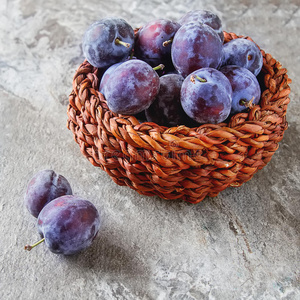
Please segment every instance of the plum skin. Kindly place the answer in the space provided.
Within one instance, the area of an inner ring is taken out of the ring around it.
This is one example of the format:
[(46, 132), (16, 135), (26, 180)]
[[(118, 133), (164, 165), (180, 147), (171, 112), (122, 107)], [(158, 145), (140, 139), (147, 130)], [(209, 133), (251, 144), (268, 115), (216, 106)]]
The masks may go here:
[(41, 170), (34, 175), (29, 182), (27, 188), (25, 195), (24, 200), (25, 205), (29, 212), (35, 217), (37, 217), (44, 206), (54, 199), (64, 195), (72, 195), (72, 190), (70, 185), (67, 179), (63, 176), (58, 174), (52, 170)]
[(38, 217), (38, 230), (41, 236), (45, 238), (45, 243), (51, 252), (59, 254), (70, 255), (77, 253), (89, 247), (95, 238), (100, 228), (100, 216), (95, 206), (89, 201), (73, 195), (66, 195), (55, 199), (49, 203), (43, 208)]
[(163, 63), (165, 66), (169, 66), (172, 64), (171, 59), (171, 45), (163, 46), (163, 42), (167, 41), (173, 38), (175, 34), (180, 27), (180, 24), (166, 19), (159, 19), (150, 22), (140, 28), (136, 36), (134, 52), (137, 58), (142, 60), (148, 63), (153, 67)]
[(101, 78), (100, 85), (99, 84), (99, 89), (100, 93), (102, 93), (105, 97), (105, 87), (108, 80), (110, 76), (119, 65), (123, 63), (124, 62), (120, 62), (112, 65), (105, 71)]
[(246, 111), (247, 107), (241, 102), (247, 102), (251, 101), (253, 105), (258, 104), (260, 100), (261, 92), (260, 86), (258, 80), (252, 72), (245, 68), (233, 65), (229, 65), (221, 68), (220, 70), (229, 80), (231, 84), (233, 93), (232, 96), (232, 103), (231, 114), (235, 114), (241, 112)]
[[(232, 88), (229, 81), (224, 74), (217, 70), (212, 68), (203, 68), (193, 72), (193, 73), (186, 77), (182, 85), (181, 94), (181, 103), (184, 110), (189, 117), (199, 123), (210, 123), (215, 124), (223, 122), (230, 114), (232, 98)], [(196, 78), (197, 76), (205, 81), (203, 82)]]
[(104, 90), (106, 100), (109, 108), (112, 112), (120, 114), (133, 115), (139, 113), (149, 107), (154, 100), (159, 91), (159, 76), (150, 65), (145, 62), (138, 59), (134, 59), (125, 62), (118, 66), (110, 76), (106, 83), (106, 86)]
[(177, 74), (168, 74), (160, 77), (160, 89), (158, 94), (156, 98), (149, 108), (145, 110), (145, 114), (148, 122), (153, 122), (163, 126), (175, 126), (180, 125), (185, 123), (186, 115), (181, 106), (180, 98), (180, 94), (182, 83), (184, 79), (181, 75)]
[(238, 38), (230, 41), (223, 45), (223, 53), (222, 66), (229, 65), (235, 65), (246, 68), (252, 72), (256, 77), (262, 69), (263, 63), (263, 57), (261, 52), (254, 42), (243, 38)]
[(222, 28), (222, 23), (220, 18), (215, 14), (210, 11), (206, 10), (194, 10), (188, 12), (183, 16), (179, 19), (178, 23), (182, 25), (194, 21), (192, 22), (197, 22), (205, 24), (213, 28), (219, 36), (223, 44), (224, 38), (224, 36)]
[[(104, 18), (90, 25), (84, 34), (83, 38), (82, 47), (83, 53), (89, 63), (93, 66), (99, 68), (107, 68), (115, 63), (125, 61), (132, 51), (134, 44), (134, 30), (125, 20), (116, 18)], [(122, 45), (116, 43), (116, 38), (131, 45), (128, 48)]]
[(204, 67), (216, 68), (219, 66), (222, 60), (222, 43), (218, 35), (210, 26), (194, 22), (190, 22), (181, 26), (175, 35), (172, 44), (171, 55), (174, 67), (184, 77), (197, 70)]

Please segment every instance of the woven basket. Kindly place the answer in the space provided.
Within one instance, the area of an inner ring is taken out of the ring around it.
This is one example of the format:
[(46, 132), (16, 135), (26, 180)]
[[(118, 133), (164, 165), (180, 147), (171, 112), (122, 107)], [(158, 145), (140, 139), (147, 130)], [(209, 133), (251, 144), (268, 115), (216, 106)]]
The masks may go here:
[[(176, 199), (180, 198), (191, 203), (198, 203), (207, 196), (213, 197), (229, 186), (239, 186), (251, 179), (254, 174), (265, 166), (271, 159), (288, 126), (286, 119), (286, 113), (289, 97), (291, 81), (288, 77), (286, 69), (270, 55), (261, 50), (264, 62), (261, 74), (262, 82), (262, 94), (260, 104), (253, 107), (247, 112), (234, 115), (228, 123), (216, 124), (207, 124), (194, 128), (182, 126), (168, 128), (152, 123), (140, 123), (135, 117), (116, 114), (109, 110), (104, 96), (98, 91), (100, 74), (98, 69), (93, 67), (86, 61), (80, 65), (73, 79), (73, 89), (69, 98), (67, 127), (73, 132), (75, 141), (79, 144), (81, 152), (93, 165), (105, 170), (118, 185), (126, 185), (144, 195), (156, 195), (165, 199)], [(224, 32), (225, 38), (225, 43), (233, 39), (242, 37), (232, 33)]]

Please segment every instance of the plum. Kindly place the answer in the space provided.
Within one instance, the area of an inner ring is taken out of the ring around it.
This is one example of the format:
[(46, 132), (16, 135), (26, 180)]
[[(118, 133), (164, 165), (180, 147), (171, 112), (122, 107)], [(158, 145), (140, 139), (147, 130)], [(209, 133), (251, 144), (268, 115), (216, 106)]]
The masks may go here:
[(232, 88), (230, 82), (224, 74), (213, 68), (202, 68), (193, 72), (193, 73), (186, 77), (182, 85), (181, 94), (181, 103), (184, 110), (189, 117), (199, 123), (212, 123), (214, 124), (222, 122), (229, 116), (231, 108), (232, 96)]
[(70, 184), (64, 176), (58, 174), (52, 170), (41, 170), (33, 176), (29, 183), (25, 194), (24, 201), (25, 205), (28, 210), (34, 217), (38, 217), (39, 213), (46, 204), (58, 197), (65, 195), (72, 195), (72, 190)]
[(89, 63), (95, 67), (100, 68), (107, 68), (116, 63), (126, 60), (130, 54), (134, 46), (134, 30), (125, 20), (117, 18), (104, 18), (90, 25), (83, 37), (83, 41), (82, 45), (83, 53)]
[(134, 51), (136, 57), (148, 63), (153, 67), (157, 66), (159, 64), (163, 64), (169, 68), (171, 68), (172, 64), (171, 57), (171, 42), (180, 26), (181, 25), (171, 20), (163, 19), (159, 19), (150, 22), (145, 25), (139, 29), (135, 42), (135, 46)]
[(132, 115), (136, 114), (144, 110), (150, 106), (159, 92), (159, 77), (155, 70), (147, 63), (138, 59), (129, 60), (118, 66), (110, 76), (106, 83), (105, 91), (105, 95), (109, 109), (114, 113)]
[(221, 68), (220, 71), (227, 77), (231, 84), (233, 93), (232, 94), (232, 101), (231, 114), (233, 114), (245, 111), (249, 106), (258, 104), (260, 100), (261, 92), (260, 86), (258, 81), (255, 75), (247, 69), (245, 68), (233, 65), (229, 65)]
[(100, 228), (100, 218), (99, 213), (95, 206), (89, 201), (77, 196), (70, 195), (66, 195), (55, 199), (49, 203), (43, 208), (38, 217), (38, 230), (43, 239), (31, 246), (26, 244), (25, 249), (30, 250), (41, 242), (45, 242), (50, 251), (57, 254), (70, 255), (77, 253), (89, 247), (95, 238)]
[(172, 44), (171, 56), (175, 69), (184, 77), (185, 77), (194, 71), (205, 67), (216, 68), (220, 65), (222, 58), (222, 43), (217, 33), (212, 28), (207, 25), (193, 22), (181, 26), (175, 35)]
[(243, 38), (238, 38), (234, 39), (223, 45), (223, 53), (222, 66), (229, 65), (237, 65), (246, 68), (252, 72), (256, 77), (262, 69), (263, 63), (263, 57), (261, 52), (254, 42)]
[(222, 28), (222, 23), (219, 17), (214, 13), (210, 11), (206, 10), (192, 10), (194, 11), (190, 11), (183, 16), (177, 21), (182, 25), (183, 25), (190, 22), (197, 22), (208, 25), (209, 26), (215, 30), (219, 36), (223, 44), (224, 38), (224, 36)]
[(181, 75), (177, 74), (168, 74), (160, 77), (160, 89), (158, 94), (155, 100), (148, 109), (145, 110), (145, 114), (148, 122), (154, 122), (160, 125), (165, 126), (175, 126), (184, 124), (185, 122), (186, 115), (182, 108), (180, 100), (180, 93), (182, 84), (184, 79)]

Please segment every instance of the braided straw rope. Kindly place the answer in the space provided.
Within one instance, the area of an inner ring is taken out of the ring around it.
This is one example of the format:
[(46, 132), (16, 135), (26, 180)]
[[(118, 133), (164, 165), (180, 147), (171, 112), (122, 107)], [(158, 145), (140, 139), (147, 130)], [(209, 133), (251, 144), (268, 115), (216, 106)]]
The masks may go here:
[[(229, 186), (238, 186), (251, 179), (254, 174), (265, 166), (271, 159), (288, 126), (286, 119), (286, 113), (289, 97), (291, 80), (287, 77), (287, 70), (269, 54), (261, 50), (264, 62), (262, 71), (264, 84), (260, 104), (252, 107), (248, 112), (236, 114), (227, 123), (215, 124), (206, 124), (196, 128), (190, 128), (183, 125), (169, 128), (148, 122), (140, 123), (135, 117), (116, 114), (109, 110), (104, 96), (98, 91), (100, 74), (98, 69), (93, 67), (86, 61), (80, 65), (74, 77), (73, 88), (69, 98), (67, 127), (73, 132), (75, 141), (79, 144), (81, 152), (93, 165), (105, 170), (118, 185), (126, 185), (144, 195), (157, 195), (165, 199), (176, 199), (180, 198), (191, 203), (198, 203), (207, 196), (213, 197)], [(226, 42), (232, 39), (244, 37), (231, 33), (224, 32)]]

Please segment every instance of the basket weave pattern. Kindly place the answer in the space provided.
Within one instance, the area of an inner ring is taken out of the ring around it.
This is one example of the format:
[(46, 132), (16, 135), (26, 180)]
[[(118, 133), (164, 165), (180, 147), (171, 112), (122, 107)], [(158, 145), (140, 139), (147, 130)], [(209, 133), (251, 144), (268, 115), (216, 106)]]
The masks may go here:
[[(180, 198), (191, 203), (198, 203), (207, 196), (213, 197), (229, 186), (238, 186), (251, 179), (254, 174), (265, 166), (271, 159), (288, 126), (286, 119), (286, 112), (289, 101), (290, 83), (286, 69), (270, 55), (261, 50), (264, 62), (262, 72), (264, 76), (264, 84), (260, 104), (253, 107), (247, 112), (234, 115), (229, 122), (214, 125), (206, 124), (196, 128), (181, 126), (168, 128), (152, 123), (140, 123), (135, 117), (116, 114), (109, 110), (104, 96), (98, 91), (100, 74), (98, 69), (93, 67), (86, 61), (80, 65), (73, 79), (73, 89), (69, 97), (67, 128), (73, 132), (75, 141), (79, 144), (81, 152), (93, 165), (105, 170), (118, 185), (126, 185), (144, 195), (157, 195), (165, 199), (176, 199)], [(233, 33), (224, 32), (225, 42), (240, 37)]]

